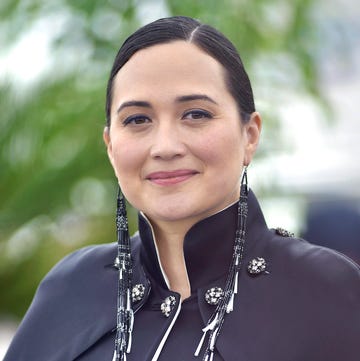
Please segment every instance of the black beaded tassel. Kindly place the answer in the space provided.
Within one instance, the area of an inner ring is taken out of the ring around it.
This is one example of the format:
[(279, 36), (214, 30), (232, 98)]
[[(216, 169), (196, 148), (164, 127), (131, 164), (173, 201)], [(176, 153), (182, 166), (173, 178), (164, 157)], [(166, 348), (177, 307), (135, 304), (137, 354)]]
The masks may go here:
[(208, 333), (208, 340), (206, 349), (203, 357), (203, 361), (212, 361), (214, 356), (214, 351), (216, 342), (219, 335), (225, 319), (225, 315), (233, 311), (234, 297), (238, 290), (238, 277), (242, 262), (244, 252), (245, 242), (246, 222), (248, 211), (248, 195), (247, 172), (247, 167), (244, 167), (241, 183), (240, 196), (238, 204), (237, 227), (235, 234), (235, 238), (233, 254), (228, 274), (224, 291), (224, 295), (220, 300), (214, 312), (208, 321), (207, 325), (203, 330), (203, 335), (197, 348), (194, 355), (198, 357), (206, 337)]
[(131, 349), (131, 337), (134, 317), (131, 303), (132, 275), (131, 247), (129, 234), (125, 200), (119, 188), (117, 199), (116, 226), (117, 232), (117, 240), (118, 246), (117, 255), (114, 266), (119, 270), (117, 301), (117, 322), (114, 357), (112, 361), (126, 361), (126, 353), (129, 353)]

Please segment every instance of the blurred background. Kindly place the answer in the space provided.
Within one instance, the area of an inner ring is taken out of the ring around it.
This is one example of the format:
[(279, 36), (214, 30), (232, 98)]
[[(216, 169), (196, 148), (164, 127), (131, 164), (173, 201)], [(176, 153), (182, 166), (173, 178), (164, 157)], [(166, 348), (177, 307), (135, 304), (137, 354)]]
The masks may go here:
[[(141, 25), (161, 17), (173, 15), (188, 15), (217, 27), (233, 41), (239, 50), (253, 84), (256, 104), (263, 117), (264, 127), (259, 152), (249, 171), (249, 183), (260, 199), (269, 227), (281, 226), (310, 241), (331, 247), (345, 253), (356, 261), (360, 261), (360, 161), (360, 125), (358, 111), (360, 96), (360, 8), (355, 0), (109, 0), (105, 1), (87, 0), (2, 0), (0, 6), (0, 358), (4, 355), (8, 342), (29, 305), (39, 282), (57, 261), (72, 250), (90, 244), (115, 241), (114, 221), (116, 182), (107, 158), (102, 138), (106, 81), (115, 55), (123, 40)], [(129, 209), (131, 233), (136, 230), (136, 210)]]

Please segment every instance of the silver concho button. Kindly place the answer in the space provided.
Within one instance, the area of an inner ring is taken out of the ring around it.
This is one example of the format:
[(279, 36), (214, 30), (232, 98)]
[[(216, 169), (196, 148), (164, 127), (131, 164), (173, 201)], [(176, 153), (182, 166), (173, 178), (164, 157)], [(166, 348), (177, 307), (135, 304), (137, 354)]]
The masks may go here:
[(171, 312), (176, 304), (176, 300), (175, 296), (171, 296), (173, 295), (166, 297), (164, 301), (161, 305), (161, 312), (167, 317), (169, 317)]
[(258, 257), (256, 258), (251, 260), (248, 265), (248, 272), (252, 275), (257, 275), (265, 271), (266, 269), (266, 262), (264, 258)]
[(142, 284), (137, 284), (133, 286), (132, 291), (132, 302), (136, 303), (136, 302), (140, 301), (144, 297), (145, 291), (145, 286)]
[(222, 288), (218, 287), (213, 287), (206, 291), (205, 295), (205, 299), (208, 304), (213, 305), (217, 305), (222, 297), (224, 296), (224, 292)]
[(284, 229), (284, 228), (279, 227), (275, 229), (276, 234), (277, 234), (283, 237), (294, 237), (294, 233), (293, 233), (289, 231)]

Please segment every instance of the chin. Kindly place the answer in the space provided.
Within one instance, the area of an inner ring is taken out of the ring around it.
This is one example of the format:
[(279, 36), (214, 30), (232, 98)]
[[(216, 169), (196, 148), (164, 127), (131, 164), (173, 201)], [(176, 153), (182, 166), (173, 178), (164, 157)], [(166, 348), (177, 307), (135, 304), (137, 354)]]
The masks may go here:
[(157, 212), (152, 214), (151, 218), (155, 220), (158, 220), (164, 222), (175, 222), (184, 220), (189, 219), (194, 217), (194, 215), (191, 211), (191, 213), (187, 212), (182, 212), (178, 210), (176, 211), (170, 211), (170, 210), (167, 212), (163, 210), (162, 212)]
[(194, 215), (194, 204), (189, 204), (187, 205), (182, 202), (158, 202), (152, 207), (147, 207), (143, 212), (148, 215), (153, 219), (156, 220), (173, 222), (174, 221), (178, 221), (183, 219), (192, 218)]

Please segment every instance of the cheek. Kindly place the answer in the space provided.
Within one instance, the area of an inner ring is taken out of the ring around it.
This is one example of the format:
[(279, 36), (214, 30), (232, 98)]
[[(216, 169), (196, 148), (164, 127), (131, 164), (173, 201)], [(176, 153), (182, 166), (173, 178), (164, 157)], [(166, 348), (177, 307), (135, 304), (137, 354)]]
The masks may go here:
[(141, 148), (138, 142), (133, 142), (128, 139), (124, 140), (119, 137), (114, 140), (112, 144), (113, 164), (116, 174), (119, 179), (120, 183), (124, 182), (127, 183), (129, 179), (134, 177), (135, 173), (138, 173), (143, 160), (143, 153)]
[(233, 132), (220, 130), (211, 133), (206, 137), (201, 137), (196, 143), (196, 151), (198, 156), (203, 160), (206, 165), (213, 166), (217, 168), (221, 168), (225, 171), (228, 169), (232, 171), (234, 167), (241, 167), (243, 162), (244, 152), (244, 143), (240, 134)]

